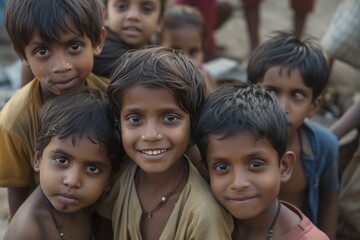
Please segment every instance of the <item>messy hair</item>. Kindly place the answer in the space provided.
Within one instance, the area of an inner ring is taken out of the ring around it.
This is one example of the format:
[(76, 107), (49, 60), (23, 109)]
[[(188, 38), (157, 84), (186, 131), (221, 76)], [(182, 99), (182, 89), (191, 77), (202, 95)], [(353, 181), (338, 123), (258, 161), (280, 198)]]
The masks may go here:
[[(4, 10), (5, 24), (6, 28), (15, 50), (21, 58), (26, 58), (24, 50), (34, 36), (34, 34), (38, 34), (43, 41), (50, 43), (59, 41), (61, 31), (68, 32), (72, 32), (81, 36), (87, 35), (94, 47), (101, 39), (102, 19), (102, 15), (100, 6), (97, 0), (8, 0)], [(70, 26), (70, 23), (75, 26)]]
[(225, 84), (221, 86), (205, 100), (203, 107), (201, 109), (197, 126), (194, 133), (194, 139), (200, 151), (202, 159), (206, 166), (206, 155), (209, 135), (218, 137), (221, 139), (229, 137), (243, 131), (248, 131), (259, 139), (267, 139), (278, 154), (280, 160), (286, 151), (287, 135), (287, 122), (286, 117), (275, 96), (270, 91), (256, 86), (236, 85)]
[(310, 88), (312, 88), (313, 94), (313, 100), (317, 98), (324, 90), (328, 82), (329, 75), (327, 62), (319, 45), (313, 39), (309, 38), (302, 40), (294, 33), (290, 31), (280, 31), (275, 33), (275, 35), (255, 49), (251, 55), (248, 65), (247, 70), (248, 81), (254, 84), (262, 82), (265, 74), (268, 69), (275, 66), (281, 66), (280, 71), (287, 70), (289, 75), (291, 71), (298, 68), (305, 85)]
[(151, 47), (142, 49), (130, 51), (122, 56), (118, 66), (111, 77), (111, 82), (108, 88), (108, 97), (113, 108), (113, 112), (118, 118), (122, 104), (122, 95), (133, 86), (142, 86), (152, 88), (165, 88), (174, 96), (180, 108), (185, 112), (189, 114), (192, 128), (195, 126), (198, 118), (198, 111), (204, 99), (204, 86), (201, 74), (197, 66), (185, 56), (178, 51), (162, 47)]
[(109, 103), (107, 97), (98, 90), (88, 88), (84, 87), (74, 91), (54, 97), (46, 102), (41, 109), (39, 115), (39, 127), (37, 149), (41, 154), (54, 136), (60, 139), (66, 139), (71, 138), (74, 145), (79, 138), (87, 137), (92, 142), (98, 144), (100, 148), (106, 151), (111, 161), (112, 169), (116, 170), (120, 158), (124, 151), (120, 142), (119, 132), (111, 113)]

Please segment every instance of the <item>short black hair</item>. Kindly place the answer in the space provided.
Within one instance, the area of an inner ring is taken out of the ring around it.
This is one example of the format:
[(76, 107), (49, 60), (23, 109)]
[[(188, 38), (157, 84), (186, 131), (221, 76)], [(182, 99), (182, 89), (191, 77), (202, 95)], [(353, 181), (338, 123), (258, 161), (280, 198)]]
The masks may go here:
[(285, 154), (287, 145), (287, 121), (284, 113), (275, 96), (269, 90), (252, 85), (236, 85), (226, 84), (221, 86), (206, 99), (201, 109), (198, 123), (195, 129), (194, 136), (195, 141), (200, 151), (203, 163), (207, 166), (207, 159), (206, 155), (208, 143), (208, 136), (215, 135), (224, 138), (231, 136), (243, 131), (248, 131), (258, 138), (262, 138), (267, 139), (278, 154), (279, 159)]
[(42, 153), (53, 137), (57, 137), (61, 139), (71, 138), (74, 145), (79, 138), (86, 137), (91, 141), (100, 145), (98, 146), (105, 150), (110, 159), (112, 167), (112, 171), (115, 172), (119, 166), (119, 162), (124, 153), (120, 139), (120, 134), (117, 126), (110, 109), (108, 98), (98, 90), (83, 87), (74, 91), (57, 96), (47, 101), (40, 110), (39, 117), (39, 128), (37, 145), (36, 150)]
[(203, 16), (196, 8), (186, 5), (178, 4), (180, 5), (175, 5), (167, 9), (164, 14), (164, 19), (163, 28), (160, 34), (160, 43), (161, 41), (162, 35), (164, 31), (169, 30), (182, 28), (190, 26), (197, 28), (201, 37), (202, 43), (203, 51), (205, 51), (206, 36), (207, 36), (206, 30), (206, 26), (204, 21)]
[(122, 56), (119, 62), (119, 66), (115, 70), (111, 78), (111, 82), (107, 91), (113, 110), (115, 117), (119, 117), (122, 103), (121, 104), (122, 95), (129, 89), (134, 86), (142, 86), (152, 88), (165, 88), (174, 96), (180, 108), (185, 112), (189, 114), (192, 131), (195, 126), (198, 119), (198, 111), (204, 100), (204, 82), (201, 74), (197, 66), (187, 57), (183, 55), (179, 51), (163, 47), (149, 47), (137, 50), (131, 50)]
[(289, 31), (279, 31), (253, 51), (250, 57), (247, 68), (247, 77), (248, 81), (254, 84), (262, 82), (265, 74), (268, 69), (275, 66), (280, 66), (282, 70), (288, 70), (289, 75), (291, 70), (298, 68), (305, 85), (310, 88), (312, 88), (313, 94), (313, 100), (317, 98), (324, 90), (328, 82), (329, 76), (329, 72), (327, 63), (323, 53), (320, 47), (313, 38), (309, 38), (302, 40), (293, 32)]
[[(15, 50), (19, 56), (25, 59), (24, 49), (30, 42), (34, 34), (38, 34), (45, 41), (49, 43), (59, 41), (60, 37), (60, 31), (73, 32), (88, 36), (94, 46), (99, 43), (101, 39), (102, 23), (102, 15), (100, 6), (98, 0), (8, 0), (6, 4), (4, 12), (5, 24), (8, 33)], [(74, 24), (76, 29), (70, 28), (68, 21), (70, 21)]]

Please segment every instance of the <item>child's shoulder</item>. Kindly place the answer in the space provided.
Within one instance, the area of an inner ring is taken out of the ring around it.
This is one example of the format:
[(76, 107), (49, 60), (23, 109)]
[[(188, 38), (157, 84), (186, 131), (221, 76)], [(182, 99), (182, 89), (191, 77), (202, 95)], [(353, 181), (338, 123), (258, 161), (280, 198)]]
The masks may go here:
[(30, 126), (28, 120), (37, 120), (38, 111), (39, 111), (41, 107), (41, 103), (39, 83), (37, 79), (34, 79), (28, 84), (16, 92), (9, 100), (1, 111), (0, 119), (2, 127), (3, 127), (9, 130), (15, 127), (19, 124), (21, 125), (25, 120), (26, 125)]
[(45, 231), (43, 226), (47, 224), (43, 224), (48, 220), (44, 220), (44, 213), (43, 209), (39, 205), (39, 188), (37, 188), (26, 200), (20, 207), (15, 214), (7, 228), (5, 235), (4, 240), (9, 239), (44, 239), (43, 232)]
[(295, 240), (299, 239), (304, 240), (310, 240), (314, 239), (321, 240), (328, 240), (329, 238), (310, 221), (300, 210), (291, 204), (287, 202), (283, 201), (281, 201), (282, 205), (295, 214), (299, 217), (300, 217), (300, 222), (282, 237), (283, 240)]
[(307, 138), (310, 139), (310, 145), (312, 140), (312, 139), (316, 139), (317, 143), (323, 145), (321, 146), (326, 148), (326, 147), (330, 149), (337, 149), (338, 143), (338, 141), (336, 137), (330, 130), (316, 122), (308, 119), (304, 121), (304, 123), (300, 129), (304, 132), (302, 133), (306, 134)]

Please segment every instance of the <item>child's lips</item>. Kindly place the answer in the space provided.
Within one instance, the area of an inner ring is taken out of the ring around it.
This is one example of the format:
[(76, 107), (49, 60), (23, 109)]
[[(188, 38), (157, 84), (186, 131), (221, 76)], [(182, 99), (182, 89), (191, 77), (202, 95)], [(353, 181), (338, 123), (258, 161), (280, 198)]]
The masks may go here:
[(256, 196), (243, 196), (239, 197), (230, 197), (229, 200), (237, 202), (246, 202), (248, 201), (256, 198)]
[(131, 26), (127, 27), (124, 27), (123, 30), (125, 34), (129, 36), (133, 36), (135, 37), (140, 35), (141, 33), (141, 32), (140, 28)]
[(79, 200), (76, 196), (68, 194), (58, 194), (57, 197), (59, 201), (65, 204), (70, 205), (77, 205), (79, 204)]
[(58, 81), (57, 81), (53, 83), (56, 88), (60, 90), (68, 89), (72, 87), (74, 84), (75, 86), (76, 81), (76, 77), (72, 78), (70, 78), (66, 80)]

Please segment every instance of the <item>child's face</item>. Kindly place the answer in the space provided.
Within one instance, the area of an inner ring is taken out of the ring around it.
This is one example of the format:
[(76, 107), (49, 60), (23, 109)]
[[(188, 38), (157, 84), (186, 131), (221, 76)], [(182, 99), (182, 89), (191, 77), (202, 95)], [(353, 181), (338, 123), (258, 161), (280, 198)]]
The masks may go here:
[(194, 61), (195, 64), (200, 67), (203, 62), (204, 56), (202, 41), (202, 37), (199, 31), (196, 27), (189, 26), (173, 29), (168, 29), (163, 32), (161, 45), (174, 49), (179, 49), (184, 54)]
[(257, 139), (253, 134), (248, 131), (242, 131), (231, 136), (222, 139), (216, 135), (209, 135), (206, 155), (207, 153), (207, 164), (209, 172), (211, 188), (214, 195), (221, 205), (227, 209), (235, 218), (243, 220), (251, 219), (257, 216), (274, 216), (272, 211), (267, 211), (277, 198), (278, 193), (280, 189), (281, 181), (286, 180), (283, 175), (289, 160), (282, 160), (279, 168), (279, 161), (277, 152), (265, 138)]
[[(80, 36), (70, 31), (66, 32), (61, 31), (60, 36), (60, 42), (56, 42), (48, 43), (41, 39), (39, 35), (35, 34), (30, 42), (25, 48), (25, 53), (26, 59), (23, 60), (31, 69), (35, 77), (37, 77), (41, 84), (42, 90), (44, 95), (54, 94), (58, 95), (78, 88), (84, 85), (87, 78), (92, 70), (93, 64), (93, 58), (94, 54), (100, 53), (102, 44), (100, 42), (98, 46), (93, 46), (90, 39), (86, 36)], [(72, 26), (71, 22), (69, 22), (69, 26)]]
[(120, 37), (120, 39), (133, 48), (140, 48), (148, 44), (149, 39), (155, 32), (160, 30), (160, 15), (161, 7), (160, 0), (109, 0), (106, 9), (106, 17), (109, 28)]
[(76, 212), (93, 204), (100, 196), (108, 182), (111, 169), (111, 162), (104, 148), (85, 137), (76, 140), (74, 145), (71, 138), (61, 140), (56, 137), (53, 137), (40, 156), (39, 152), (36, 153), (35, 162), (35, 170), (40, 170), (40, 181), (41, 187), (46, 196), (52, 204), (58, 211), (67, 212)]
[(266, 71), (262, 82), (258, 84), (263, 87), (272, 91), (276, 96), (286, 115), (288, 122), (288, 133), (290, 134), (295, 132), (303, 123), (306, 117), (311, 117), (316, 111), (320, 101), (316, 98), (313, 102), (313, 93), (312, 88), (307, 87), (304, 82), (298, 68), (295, 69), (288, 73), (288, 69), (284, 68), (280, 73), (280, 66), (275, 66), (270, 68)]
[(178, 106), (174, 96), (167, 90), (163, 88), (150, 88), (142, 86), (133, 86), (123, 94), (121, 101), (120, 119), (121, 125), (121, 132), (124, 149), (131, 159), (144, 171), (148, 173), (163, 173), (173, 166), (182, 157), (190, 143), (190, 119), (189, 114), (185, 112)]

